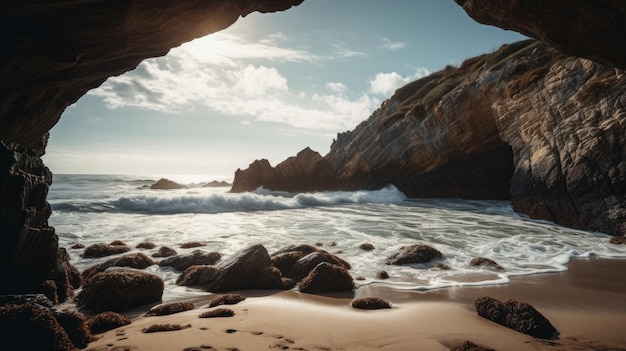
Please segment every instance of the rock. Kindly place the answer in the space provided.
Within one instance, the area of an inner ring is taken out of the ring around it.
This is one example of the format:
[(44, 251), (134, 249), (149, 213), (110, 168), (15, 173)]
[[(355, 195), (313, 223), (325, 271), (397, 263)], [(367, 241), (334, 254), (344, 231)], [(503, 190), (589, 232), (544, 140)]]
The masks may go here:
[(218, 181), (214, 180), (203, 185), (203, 187), (227, 187), (232, 186), (232, 184), (225, 181)]
[(63, 302), (74, 296), (74, 290), (80, 287), (82, 283), (82, 279), (78, 270), (69, 262), (70, 258), (65, 248), (59, 248), (56, 265), (51, 274), (51, 278), (55, 282), (58, 301)]
[(441, 263), (438, 263), (433, 266), (434, 269), (445, 270), (451, 270), (451, 267), (449, 265)]
[(177, 284), (187, 286), (199, 286), (210, 292), (219, 292), (248, 289), (281, 289), (283, 285), (280, 271), (276, 268), (271, 266), (271, 259), (266, 249), (262, 245), (258, 244), (241, 250), (230, 257), (220, 262), (214, 266), (192, 266), (186, 269), (177, 280)]
[(469, 266), (476, 267), (484, 267), (491, 268), (497, 271), (504, 271), (505, 269), (492, 259), (481, 257), (475, 257), (469, 262)]
[(123, 241), (119, 240), (115, 240), (113, 241), (108, 245), (119, 246), (128, 246)]
[[(620, 117), (625, 113), (626, 74), (588, 60), (566, 56), (546, 45), (532, 39), (502, 46), (495, 52), (466, 60), (458, 67), (450, 67), (408, 84), (400, 89), (366, 120), (351, 131), (339, 134), (326, 155), (316, 161), (307, 153), (289, 162), (308, 166), (284, 168), (281, 172), (266, 162), (256, 175), (258, 165), (236, 172), (233, 191), (253, 190), (259, 186), (289, 191), (380, 189), (392, 184), (408, 197), (443, 197), (511, 200), (514, 210), (535, 219), (543, 219), (571, 227), (604, 232), (618, 236), (626, 235), (626, 162), (623, 157), (626, 147), (626, 131)], [(319, 164), (331, 178), (320, 180), (311, 161)], [(306, 180), (310, 182), (296, 189), (295, 184)]]
[(0, 305), (0, 337), (5, 345), (10, 345), (20, 350), (47, 350), (72, 351), (76, 349), (72, 343), (66, 332), (59, 324), (50, 310), (35, 304), (28, 303), (19, 305)]
[(64, 329), (73, 345), (80, 349), (87, 347), (88, 343), (93, 340), (91, 333), (86, 323), (85, 317), (78, 313), (73, 311), (55, 311), (53, 314), (60, 326)]
[(210, 318), (227, 317), (231, 317), (235, 315), (233, 310), (226, 308), (218, 308), (216, 309), (204, 312), (199, 315), (199, 318)]
[(450, 349), (450, 351), (496, 351), (496, 350), (484, 346), (478, 345), (470, 341), (464, 341), (464, 342)]
[(53, 304), (51, 300), (44, 294), (24, 294), (22, 295), (0, 295), (0, 305), (10, 305), (35, 304), (41, 306), (41, 307), (52, 308)]
[(142, 253), (133, 253), (122, 256), (110, 259), (100, 264), (95, 265), (86, 269), (82, 274), (83, 279), (86, 280), (96, 274), (104, 271), (111, 267), (126, 267), (138, 269), (144, 269), (154, 264), (154, 261)]
[(418, 245), (414, 245), (403, 247), (395, 254), (387, 259), (386, 262), (387, 265), (395, 265), (414, 264), (427, 263), (433, 260), (439, 259), (443, 259), (443, 254), (438, 250), (426, 245), (416, 244)]
[(183, 271), (188, 268), (194, 265), (211, 265), (216, 263), (221, 257), (220, 253), (215, 252), (211, 252), (200, 250), (195, 250), (190, 253), (175, 256), (171, 256), (159, 262), (159, 266), (170, 266), (174, 268), (179, 271)]
[(170, 190), (175, 189), (182, 189), (186, 187), (185, 185), (182, 185), (170, 180), (163, 178), (161, 179), (160, 179), (156, 182), (154, 184), (150, 185), (150, 189)]
[(340, 259), (336, 256), (325, 251), (319, 251), (317, 252), (313, 252), (301, 258), (295, 263), (293, 265), (288, 275), (287, 276), (295, 280), (295, 281), (299, 281), (303, 278), (308, 275), (310, 271), (314, 269), (318, 264), (322, 262), (326, 262), (331, 264), (340, 266), (346, 269), (350, 269), (350, 265), (345, 262), (344, 260)]
[(85, 247), (85, 245), (78, 243), (77, 243), (73, 245), (72, 244), (71, 249), (84, 249)]
[(94, 244), (86, 247), (80, 257), (87, 258), (98, 258), (127, 252), (131, 250), (128, 246), (104, 244), (100, 243)]
[(362, 250), (366, 251), (370, 251), (375, 249), (374, 245), (370, 243), (363, 243), (358, 247)]
[(293, 251), (285, 252), (271, 256), (271, 262), (273, 266), (280, 270), (283, 276), (287, 276), (290, 272), (294, 264), (305, 255), (303, 252)]
[(618, 33), (626, 33), (626, 4), (619, 0), (610, 0), (599, 2), (593, 2), (581, 0), (569, 1), (551, 1), (547, 3), (529, 5), (526, 1), (519, 0), (503, 2), (494, 0), (454, 0), (474, 19), (480, 23), (493, 25), (508, 30), (513, 30), (548, 43), (552, 46), (569, 55), (584, 57), (607, 65), (626, 69), (626, 49), (620, 45), (614, 45), (624, 39)]
[(290, 245), (283, 248), (271, 254), (273, 255), (270, 256), (274, 257), (274, 256), (289, 252), (298, 252), (303, 254), (303, 256), (310, 253), (319, 251), (320, 249), (317, 248), (313, 246), (305, 244), (302, 244), (298, 245)]
[(611, 244), (620, 245), (626, 245), (626, 237), (612, 237), (609, 241)]
[(155, 244), (151, 242), (143, 242), (136, 245), (137, 250), (138, 249), (152, 249), (156, 247), (156, 244)]
[(389, 274), (385, 271), (384, 270), (382, 271), (377, 272), (376, 277), (378, 279), (384, 280), (389, 278)]
[(300, 292), (316, 294), (319, 293), (352, 291), (354, 287), (353, 279), (345, 268), (341, 266), (331, 264), (326, 262), (321, 262), (301, 281), (299, 288)]
[(145, 315), (148, 316), (162, 316), (169, 315), (186, 311), (191, 310), (195, 308), (193, 303), (176, 302), (172, 303), (164, 304), (154, 306), (147, 311)]
[(548, 339), (556, 335), (558, 332), (545, 317), (530, 305), (522, 302), (511, 300), (504, 302), (488, 297), (481, 297), (476, 300), (474, 305), (477, 313), (480, 316), (517, 331), (537, 338)]
[(187, 248), (193, 248), (205, 246), (207, 245), (204, 243), (199, 242), (195, 241), (191, 241), (193, 242), (188, 242), (180, 244), (179, 247), (182, 248), (186, 249)]
[(98, 334), (126, 325), (131, 324), (131, 320), (127, 317), (123, 315), (113, 312), (105, 312), (97, 314), (91, 317), (87, 320), (87, 324), (92, 334)]
[(163, 257), (168, 257), (172, 256), (177, 255), (177, 252), (169, 247), (163, 246), (159, 248), (158, 252), (152, 254), (152, 257), (158, 258)]
[(359, 298), (352, 301), (351, 304), (352, 307), (358, 309), (365, 309), (369, 310), (378, 309), (387, 309), (391, 308), (390, 303), (382, 299), (373, 297), (368, 297), (364, 298)]
[(143, 328), (142, 331), (144, 333), (151, 333), (158, 332), (173, 331), (186, 329), (191, 327), (191, 324), (182, 325), (176, 324), (153, 324), (146, 328)]
[(209, 307), (213, 307), (221, 305), (233, 305), (243, 301), (246, 299), (243, 295), (237, 294), (225, 294), (215, 299), (210, 302)]
[(164, 286), (162, 279), (158, 276), (140, 271), (124, 268), (98, 273), (85, 281), (83, 289), (78, 297), (78, 304), (84, 308), (98, 312), (109, 311), (120, 312), (146, 304), (160, 301), (163, 292)]

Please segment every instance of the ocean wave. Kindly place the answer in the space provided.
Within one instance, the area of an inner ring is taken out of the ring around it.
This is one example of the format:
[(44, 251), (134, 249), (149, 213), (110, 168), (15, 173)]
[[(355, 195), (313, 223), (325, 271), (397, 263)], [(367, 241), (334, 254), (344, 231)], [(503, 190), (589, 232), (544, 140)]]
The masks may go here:
[(237, 194), (229, 193), (171, 195), (167, 194), (122, 197), (113, 203), (116, 208), (127, 211), (146, 213), (213, 213), (249, 211), (280, 210), (357, 203), (399, 203), (406, 199), (405, 195), (392, 185), (382, 189), (372, 191), (300, 193), (300, 194), (279, 195), (275, 193), (264, 191)]

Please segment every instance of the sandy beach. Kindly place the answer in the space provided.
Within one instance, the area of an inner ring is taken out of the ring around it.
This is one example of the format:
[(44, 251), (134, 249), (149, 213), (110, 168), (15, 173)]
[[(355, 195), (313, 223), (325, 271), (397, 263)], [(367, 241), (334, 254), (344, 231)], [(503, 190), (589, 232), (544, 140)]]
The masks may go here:
[[(626, 318), (626, 260), (590, 258), (572, 260), (567, 272), (514, 277), (510, 284), (485, 287), (463, 287), (442, 289), (428, 292), (400, 291), (378, 285), (370, 285), (357, 289), (353, 295), (321, 296), (300, 293), (296, 291), (269, 292), (265, 291), (241, 291), (248, 299), (236, 305), (226, 306), (236, 312), (233, 318), (198, 318), (199, 313), (209, 310), (205, 306), (215, 295), (204, 301), (195, 301), (196, 310), (160, 317), (136, 317), (132, 324), (98, 335), (99, 339), (89, 345), (88, 350), (254, 350), (275, 349), (298, 350), (448, 350), (467, 340), (498, 350), (626, 350), (626, 334), (623, 329)], [(478, 316), (474, 311), (473, 303), (478, 296), (490, 296), (501, 300), (514, 299), (531, 304), (547, 318), (560, 333), (557, 340), (539, 340), (504, 327)], [(392, 309), (368, 311), (354, 309), (349, 305), (353, 297), (379, 297), (392, 302)], [(142, 333), (143, 329), (155, 324), (169, 324), (189, 326), (182, 330), (151, 333)]]

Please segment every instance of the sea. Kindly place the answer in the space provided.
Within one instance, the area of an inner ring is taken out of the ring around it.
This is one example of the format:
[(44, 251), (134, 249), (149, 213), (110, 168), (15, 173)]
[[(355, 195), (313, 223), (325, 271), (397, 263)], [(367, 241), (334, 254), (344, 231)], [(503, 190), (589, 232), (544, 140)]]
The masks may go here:
[[(545, 221), (533, 220), (514, 212), (507, 201), (462, 200), (458, 199), (410, 199), (392, 185), (373, 191), (336, 191), (294, 194), (263, 189), (245, 193), (231, 193), (229, 187), (206, 187), (207, 183), (215, 179), (197, 176), (170, 176), (166, 178), (185, 184), (187, 188), (176, 190), (153, 190), (148, 187), (162, 177), (127, 175), (89, 175), (55, 174), (48, 196), (53, 212), (49, 220), (59, 237), (59, 244), (69, 252), (71, 261), (80, 271), (111, 258), (85, 259), (80, 256), (83, 250), (70, 248), (76, 243), (87, 245), (122, 240), (136, 252), (143, 252), (149, 256), (161, 246), (171, 247), (181, 254), (197, 249), (183, 249), (178, 246), (183, 242), (197, 241), (207, 244), (199, 249), (219, 252), (224, 258), (252, 244), (262, 244), (271, 253), (291, 244), (310, 244), (340, 256), (352, 265), (350, 272), (358, 286), (379, 285), (395, 289), (419, 292), (452, 287), (507, 284), (512, 276), (566, 271), (569, 262), (574, 258), (626, 258), (626, 247), (610, 244), (607, 234), (570, 229)], [(405, 245), (426, 244), (434, 247), (446, 255), (444, 260), (427, 264), (399, 266), (386, 265), (385, 260)], [(173, 268), (154, 265), (146, 270), (163, 278), (165, 283), (164, 302), (188, 299), (207, 293), (199, 289), (177, 286), (175, 282), (180, 273)], [(467, 265), (475, 257), (488, 257), (505, 268), (502, 272)], [(134, 247), (141, 242), (153, 242), (158, 246), (151, 250), (139, 250)], [(358, 247), (364, 243), (371, 243), (376, 249), (367, 252)], [(446, 270), (433, 268), (435, 263), (444, 263), (452, 269)], [(379, 271), (387, 271), (389, 279), (376, 279)]]

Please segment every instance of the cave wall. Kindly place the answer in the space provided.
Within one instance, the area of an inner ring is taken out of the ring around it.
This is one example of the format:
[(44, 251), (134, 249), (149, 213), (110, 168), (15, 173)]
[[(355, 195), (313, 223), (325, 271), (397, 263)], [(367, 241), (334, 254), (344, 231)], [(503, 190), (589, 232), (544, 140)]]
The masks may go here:
[(58, 237), (48, 223), (51, 210), (46, 198), (53, 176), (40, 158), (45, 152), (49, 130), (56, 124), (64, 110), (91, 89), (100, 86), (107, 78), (134, 69), (143, 59), (165, 55), (172, 48), (191, 40), (226, 28), (239, 18), (255, 11), (264, 12), (282, 11), (299, 4), (304, 0), (212, 0), (169, 1), (131, 0), (78, 0), (61, 2), (15, 1), (0, 3), (0, 276), (2, 282), (0, 294), (9, 293), (47, 292), (52, 299), (66, 296), (64, 279), (56, 278), (65, 265), (64, 256), (58, 247)]

